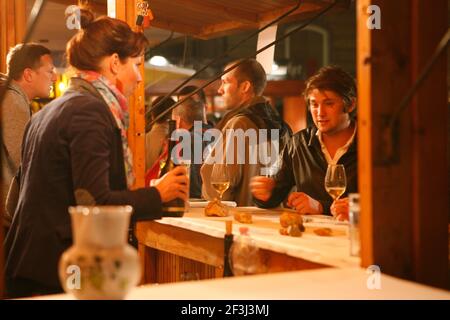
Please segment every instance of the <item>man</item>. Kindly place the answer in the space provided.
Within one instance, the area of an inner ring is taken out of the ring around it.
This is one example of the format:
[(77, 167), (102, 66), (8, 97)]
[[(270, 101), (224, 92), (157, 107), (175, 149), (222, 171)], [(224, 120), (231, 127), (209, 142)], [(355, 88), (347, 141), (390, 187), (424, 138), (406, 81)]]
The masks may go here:
[(281, 169), (276, 175), (274, 179), (263, 177), (257, 177), (252, 180), (251, 189), (257, 205), (263, 207), (276, 207), (285, 199), (292, 187), (296, 186), (298, 192), (294, 192), (289, 195), (287, 204), (302, 214), (331, 214), (340, 220), (348, 219), (348, 198), (344, 198), (334, 202), (324, 187), (324, 180), (328, 165), (335, 164), (341, 164), (345, 167), (347, 179), (347, 186), (345, 194), (357, 192), (357, 161), (356, 124), (354, 118), (354, 113), (356, 109), (356, 87), (355, 80), (347, 73), (338, 67), (330, 66), (321, 69), (307, 81), (304, 95), (310, 110), (315, 126), (314, 128), (307, 128), (294, 135), (289, 146), (284, 152)]
[[(213, 128), (214, 126), (212, 122), (208, 120), (207, 115), (207, 102), (205, 93), (203, 89), (201, 89), (195, 94), (191, 96), (192, 99), (197, 102), (201, 103), (203, 110), (203, 119), (202, 117), (203, 125), (205, 130), (208, 129)], [(179, 92), (178, 95), (178, 101), (180, 101), (185, 98), (193, 92), (197, 90), (199, 88), (196, 86), (191, 85), (183, 87)]]
[[(202, 184), (202, 180), (200, 174), (200, 170), (203, 160), (203, 153), (208, 143), (202, 140), (203, 133), (206, 129), (202, 123), (204, 119), (204, 105), (199, 101), (190, 98), (172, 110), (172, 119), (177, 122), (177, 128), (187, 130), (190, 134), (191, 143), (186, 147), (190, 147), (190, 157), (186, 160), (190, 160), (191, 164), (190, 169), (190, 198), (201, 198)], [(186, 159), (186, 155), (187, 154), (183, 154), (183, 159)]]
[[(237, 67), (222, 76), (222, 83), (218, 91), (223, 99), (224, 107), (229, 111), (215, 128), (221, 130), (222, 138), (213, 146), (213, 151), (206, 160), (201, 170), (203, 182), (203, 194), (205, 198), (216, 198), (218, 194), (211, 184), (221, 172), (228, 171), (230, 182), (229, 188), (225, 193), (223, 199), (236, 201), (239, 206), (249, 206), (254, 204), (249, 188), (250, 178), (261, 174), (262, 165), (260, 161), (255, 162), (250, 160), (258, 151), (254, 149), (255, 145), (251, 143), (250, 139), (245, 138), (244, 143), (240, 143), (233, 133), (248, 133), (255, 131), (257, 136), (261, 129), (277, 129), (281, 138), (288, 130), (278, 114), (262, 96), (264, 90), (266, 86), (266, 74), (262, 66), (254, 59), (247, 59), (233, 62), (227, 65), (225, 70), (240, 63)], [(213, 158), (217, 160), (215, 151), (224, 149), (223, 158), (213, 162)], [(261, 148), (259, 135), (256, 148)]]
[[(167, 121), (171, 118), (171, 112), (166, 112), (151, 128), (148, 128), (148, 132), (146, 134), (146, 170), (151, 169), (164, 151), (165, 142), (167, 141), (168, 131), (169, 129)], [(168, 98), (161, 103), (164, 97), (161, 96), (155, 99), (152, 104), (153, 109), (150, 111), (151, 116), (151, 121), (155, 119), (172, 106), (175, 102), (172, 98)]]
[[(56, 80), (56, 75), (51, 53), (46, 47), (36, 44), (30, 43), (28, 44), (18, 44), (10, 50), (7, 56), (7, 72), (12, 81), (6, 90), (5, 97), (1, 106), (3, 138), (2, 143), (2, 170), (3, 178), (1, 187), (2, 199), (2, 204), (4, 207), (10, 183), (20, 164), (21, 160), (21, 150), (22, 140), (26, 124), (30, 121), (31, 114), (30, 101), (36, 97), (45, 98), (49, 96), (53, 84)], [(9, 226), (11, 217), (5, 217), (4, 225)]]

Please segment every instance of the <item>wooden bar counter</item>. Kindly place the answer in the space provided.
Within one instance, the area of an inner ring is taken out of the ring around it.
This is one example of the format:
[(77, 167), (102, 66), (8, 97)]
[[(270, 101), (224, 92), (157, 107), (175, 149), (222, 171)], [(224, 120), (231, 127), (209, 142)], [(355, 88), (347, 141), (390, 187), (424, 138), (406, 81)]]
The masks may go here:
[[(160, 220), (139, 222), (136, 227), (136, 232), (139, 243), (139, 251), (143, 273), (142, 283), (165, 283), (196, 279), (209, 279), (222, 277), (223, 271), (225, 221), (233, 219), (232, 216), (221, 218), (206, 217), (203, 212), (204, 208), (193, 208), (182, 218), (164, 218)], [(253, 212), (253, 224), (242, 224), (233, 220), (233, 233), (237, 242), (240, 227), (248, 226), (250, 235), (260, 249), (268, 273), (333, 267), (338, 268), (354, 268), (360, 266), (360, 259), (349, 256), (349, 242), (347, 234), (348, 225), (335, 223), (319, 218), (305, 223), (306, 230), (300, 238), (279, 235), (279, 220), (280, 210), (265, 210), (254, 208), (247, 208)], [(332, 229), (332, 235), (327, 237), (316, 235), (315, 230), (326, 228)]]

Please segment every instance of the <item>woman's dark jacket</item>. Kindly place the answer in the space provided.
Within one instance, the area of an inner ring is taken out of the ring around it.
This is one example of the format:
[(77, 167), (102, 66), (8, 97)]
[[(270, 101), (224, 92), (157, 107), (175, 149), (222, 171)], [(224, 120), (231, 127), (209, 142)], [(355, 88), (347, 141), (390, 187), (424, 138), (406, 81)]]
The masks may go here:
[(132, 220), (156, 219), (161, 217), (161, 198), (156, 188), (149, 188), (132, 191), (127, 191), (122, 145), (120, 132), (108, 107), (94, 88), (82, 79), (73, 79), (72, 85), (65, 95), (52, 102), (34, 116), (26, 128), (22, 149), (22, 167), (19, 200), (12, 224), (5, 241), (6, 279), (23, 279), (32, 280), (50, 287), (60, 287), (56, 269), (61, 255), (72, 243), (71, 221), (68, 211), (68, 206), (81, 205), (131, 205), (134, 209)]

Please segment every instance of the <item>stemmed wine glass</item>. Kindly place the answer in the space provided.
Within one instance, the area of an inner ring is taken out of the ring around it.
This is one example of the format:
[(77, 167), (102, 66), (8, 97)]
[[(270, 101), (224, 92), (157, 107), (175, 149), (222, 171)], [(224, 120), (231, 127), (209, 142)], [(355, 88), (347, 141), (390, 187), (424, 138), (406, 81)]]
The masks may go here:
[(346, 176), (345, 169), (343, 165), (333, 164), (335, 165), (328, 165), (324, 183), (326, 191), (330, 194), (334, 201), (338, 200), (341, 195), (345, 193), (346, 185)]
[(264, 176), (268, 178), (274, 178), (280, 170), (282, 166), (282, 159), (280, 156), (276, 156), (278, 157), (266, 167), (264, 168), (265, 172), (264, 171)]
[(227, 166), (225, 165), (215, 165), (213, 168), (211, 178), (211, 183), (215, 190), (218, 192), (219, 196), (219, 204), (220, 202), (221, 204), (223, 195), (230, 185), (230, 179)]

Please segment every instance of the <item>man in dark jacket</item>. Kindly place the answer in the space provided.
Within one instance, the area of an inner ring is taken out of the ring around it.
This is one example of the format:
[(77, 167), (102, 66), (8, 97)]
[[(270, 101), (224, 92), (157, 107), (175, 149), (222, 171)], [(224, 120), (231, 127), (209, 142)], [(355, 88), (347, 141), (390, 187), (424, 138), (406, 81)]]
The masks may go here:
[[(349, 193), (357, 192), (357, 159), (356, 126), (354, 115), (356, 108), (356, 87), (355, 80), (348, 74), (338, 67), (324, 67), (307, 81), (304, 95), (307, 101), (315, 126), (301, 131), (294, 135), (288, 148), (286, 148), (283, 156), (281, 169), (274, 178), (258, 177), (252, 180), (251, 187), (253, 195), (258, 206), (267, 208), (277, 206), (284, 201), (293, 187), (297, 187), (297, 192), (290, 193), (287, 204), (302, 214), (331, 214), (339, 219), (348, 219), (348, 198), (344, 196)], [(346, 190), (343, 198), (334, 202), (323, 186), (328, 165), (343, 164), (345, 169), (347, 178)]]

